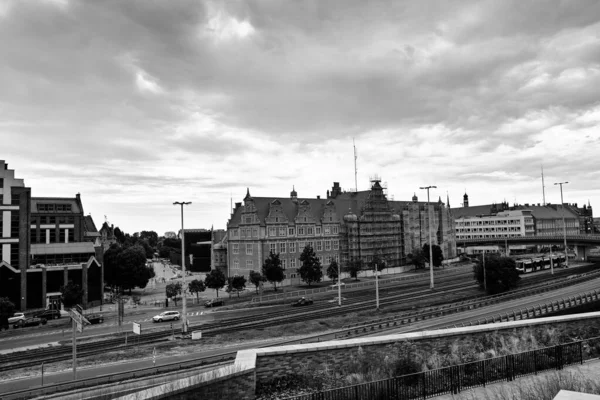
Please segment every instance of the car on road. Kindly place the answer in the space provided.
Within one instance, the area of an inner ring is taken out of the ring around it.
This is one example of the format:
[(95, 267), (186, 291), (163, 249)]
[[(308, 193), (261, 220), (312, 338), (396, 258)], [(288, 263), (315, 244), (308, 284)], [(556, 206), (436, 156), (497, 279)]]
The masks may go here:
[(13, 324), (13, 328), (21, 328), (25, 327), (34, 326), (45, 325), (47, 322), (47, 320), (43, 318), (31, 317), (20, 320)]
[(33, 316), (39, 318), (43, 318), (47, 320), (50, 320), (57, 319), (61, 318), (61, 313), (57, 310), (45, 310), (34, 314)]
[(24, 314), (25, 313), (17, 312), (18, 313), (14, 313), (13, 317), (12, 317), (8, 319), (8, 324), (14, 324), (21, 320), (27, 319), (26, 318)]
[(90, 314), (85, 316), (85, 318), (92, 324), (98, 324), (103, 323), (104, 319), (104, 316), (101, 314)]
[(210, 300), (209, 300), (204, 304), (206, 308), (220, 306), (224, 305), (224, 300), (218, 298), (214, 298)]
[(161, 322), (171, 320), (179, 320), (180, 318), (180, 313), (177, 311), (166, 311), (157, 315), (152, 318), (153, 322)]
[(304, 306), (311, 305), (313, 304), (313, 300), (311, 299), (307, 299), (303, 297), (302, 298), (293, 303), (292, 304), (293, 307)]

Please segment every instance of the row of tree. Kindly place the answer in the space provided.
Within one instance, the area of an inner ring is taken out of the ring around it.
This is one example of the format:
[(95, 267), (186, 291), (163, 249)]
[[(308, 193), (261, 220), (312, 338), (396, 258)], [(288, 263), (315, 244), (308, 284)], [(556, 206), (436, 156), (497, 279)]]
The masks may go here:
[[(199, 300), (199, 294), (205, 291), (207, 288), (216, 290), (216, 295), (218, 298), (219, 291), (225, 287), (227, 292), (231, 294), (232, 293), (237, 292), (239, 298), (239, 293), (245, 289), (246, 285), (246, 278), (242, 276), (235, 276), (227, 278), (225, 276), (221, 270), (216, 269), (205, 275), (206, 276), (204, 280), (195, 279), (188, 283), (187, 292), (197, 295), (196, 296)], [(177, 305), (178, 296), (182, 294), (182, 286), (181, 282), (171, 282), (166, 287), (166, 296), (173, 299)]]

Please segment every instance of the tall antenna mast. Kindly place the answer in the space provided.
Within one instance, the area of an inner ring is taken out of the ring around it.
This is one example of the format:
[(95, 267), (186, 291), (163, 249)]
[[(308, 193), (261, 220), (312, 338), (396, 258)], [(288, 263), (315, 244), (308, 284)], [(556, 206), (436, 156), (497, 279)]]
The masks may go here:
[(543, 189), (543, 203), (544, 207), (546, 205), (545, 196), (545, 188), (544, 181), (543, 164), (541, 167), (542, 189)]
[(233, 215), (233, 209), (232, 196), (232, 192), (230, 192), (230, 214)]
[(357, 179), (357, 159), (356, 148), (354, 138), (353, 139), (354, 156), (354, 160), (355, 178), (355, 192), (358, 192)]

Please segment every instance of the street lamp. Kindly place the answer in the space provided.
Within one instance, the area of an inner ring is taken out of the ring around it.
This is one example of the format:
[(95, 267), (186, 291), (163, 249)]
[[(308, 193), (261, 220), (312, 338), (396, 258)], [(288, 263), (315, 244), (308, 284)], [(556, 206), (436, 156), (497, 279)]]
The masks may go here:
[(570, 182), (557, 182), (559, 183), (554, 183), (554, 185), (558, 185), (560, 186), (561, 196), (561, 206), (563, 225), (564, 244), (565, 252), (565, 264), (568, 269), (569, 264), (568, 259), (567, 249), (566, 228), (564, 209), (563, 194), (563, 184), (567, 184)]
[(184, 235), (184, 227), (183, 206), (191, 204), (191, 202), (174, 202), (173, 205), (180, 205), (181, 209), (181, 249), (182, 271), (182, 301), (183, 305), (182, 314), (182, 333), (187, 333), (187, 312), (186, 289), (186, 275), (185, 258)]
[(429, 242), (429, 253), (430, 275), (430, 289), (434, 289), (433, 265), (432, 260), (432, 249), (431, 226), (431, 220), (429, 206), (430, 197), (429, 196), (429, 190), (432, 188), (438, 188), (435, 186), (428, 186), (424, 187), (420, 187), (420, 189), (426, 189), (427, 191), (427, 204), (428, 220)]
[(376, 285), (376, 310), (379, 311), (379, 287), (378, 283), (379, 273), (378, 265), (379, 264), (375, 263)]

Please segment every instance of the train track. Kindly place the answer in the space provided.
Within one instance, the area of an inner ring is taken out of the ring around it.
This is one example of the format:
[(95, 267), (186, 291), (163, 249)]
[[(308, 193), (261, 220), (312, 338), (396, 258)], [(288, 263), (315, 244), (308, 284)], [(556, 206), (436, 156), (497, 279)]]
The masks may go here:
[[(323, 301), (305, 309), (286, 309), (270, 312), (262, 317), (256, 315), (226, 319), (218, 322), (190, 328), (190, 332), (201, 330), (204, 337), (256, 328), (263, 328), (276, 325), (286, 324), (341, 315), (351, 312), (357, 312), (372, 309), (374, 303), (372, 289), (368, 289), (369, 294), (364, 294), (345, 300), (343, 306), (339, 307)], [(410, 308), (405, 300), (425, 300), (438, 298), (442, 293), (460, 292), (477, 286), (470, 282), (452, 283), (470, 274), (461, 272), (438, 280), (438, 284), (444, 284), (434, 292), (428, 289), (415, 288), (415, 281), (406, 284), (400, 283), (380, 289), (380, 308), (395, 307), (400, 303), (400, 308)], [(71, 358), (71, 344), (63, 346), (16, 353), (0, 356), (0, 372), (20, 368), (39, 365), (40, 361), (51, 362), (67, 360)], [(94, 342), (78, 344), (78, 353), (80, 357), (89, 356), (105, 352), (107, 348), (114, 349), (122, 349), (134, 344), (124, 344), (122, 337)], [(135, 345), (155, 343), (163, 341), (172, 334), (163, 330), (156, 332), (149, 332), (139, 337)], [(536, 285), (545, 285), (555, 277), (545, 277), (513, 293), (524, 293)], [(424, 276), (422, 284), (428, 286), (428, 279)], [(433, 302), (429, 309), (431, 310), (440, 302)], [(402, 294), (389, 294), (400, 290), (404, 289)], [(565, 275), (572, 274), (572, 271), (561, 271)]]

